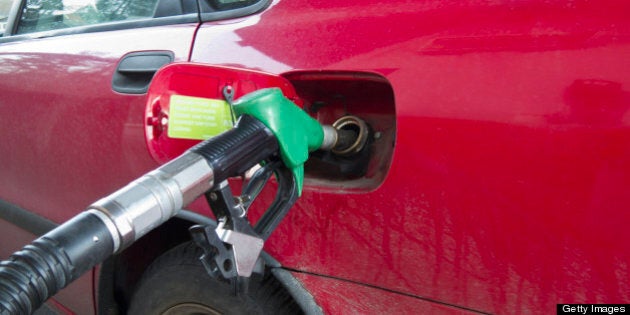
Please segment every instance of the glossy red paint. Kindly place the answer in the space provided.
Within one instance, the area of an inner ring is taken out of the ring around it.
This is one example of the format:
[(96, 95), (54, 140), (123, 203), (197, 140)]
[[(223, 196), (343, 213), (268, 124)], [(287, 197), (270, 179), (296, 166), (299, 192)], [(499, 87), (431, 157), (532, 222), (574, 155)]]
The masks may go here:
[[(383, 185), (371, 193), (339, 195), (308, 186), (302, 198), (270, 240), (267, 249), (285, 265), (300, 270), (337, 277), (492, 313), (552, 313), (557, 302), (616, 303), (630, 300), (630, 247), (626, 246), (630, 233), (627, 228), (630, 180), (630, 96), (629, 92), (630, 46), (630, 4), (625, 1), (524, 2), (432, 1), (400, 1), (336, 2), (278, 1), (261, 15), (226, 22), (206, 24), (198, 31), (192, 61), (257, 69), (279, 74), (295, 69), (379, 71), (392, 84), (396, 99), (397, 133), (393, 164)], [(320, 303), (326, 304), (326, 285), (309, 285)], [(344, 309), (341, 301), (330, 310)]]
[[(111, 80), (119, 59), (129, 52), (145, 50), (173, 50), (176, 60), (187, 60), (196, 24), (148, 28), (55, 37), (1, 44), (0, 49), (0, 134), (3, 142), (0, 148), (2, 163), (0, 170), (0, 198), (56, 222), (62, 222), (77, 214), (88, 205), (124, 185), (138, 176), (157, 166), (148, 153), (144, 139), (142, 119), (147, 95), (122, 95), (111, 90)], [(94, 310), (92, 274), (87, 274), (54, 297), (77, 314), (93, 314)], [(27, 242), (2, 236), (0, 240), (0, 256), (4, 259)], [(0, 230), (5, 231), (11, 224), (0, 219)]]
[[(342, 194), (315, 185), (307, 186), (303, 196), (268, 242), (266, 249), (285, 266), (301, 271), (295, 274), (325, 310), (333, 313), (397, 311), (403, 313), (459, 311), (444, 304), (493, 313), (551, 313), (557, 303), (621, 303), (630, 301), (630, 232), (627, 228), (630, 180), (630, 76), (630, 33), (630, 2), (613, 0), (557, 2), (543, 1), (333, 1), (279, 0), (260, 14), (233, 20), (195, 25), (160, 27), (49, 38), (0, 45), (0, 134), (5, 142), (0, 148), (0, 197), (58, 222), (155, 166), (143, 138), (145, 96), (124, 96), (111, 91), (109, 83), (118, 59), (130, 51), (172, 50), (181, 62), (189, 57), (193, 62), (258, 70), (285, 77), (296, 71), (361, 71), (381, 74), (393, 89), (395, 104), (395, 144), (392, 163), (381, 185), (367, 192)], [(93, 302), (75, 298), (93, 290), (88, 278), (58, 300), (79, 314), (93, 313)], [(1, 240), (4, 257), (18, 245)], [(274, 187), (269, 187), (259, 203), (270, 204)]]

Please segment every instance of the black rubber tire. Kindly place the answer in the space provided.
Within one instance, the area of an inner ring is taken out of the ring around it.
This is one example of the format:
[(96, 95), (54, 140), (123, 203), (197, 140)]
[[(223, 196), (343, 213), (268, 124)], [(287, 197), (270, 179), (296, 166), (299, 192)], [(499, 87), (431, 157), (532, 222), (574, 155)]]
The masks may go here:
[(301, 310), (282, 286), (270, 275), (261, 280), (254, 280), (250, 287), (250, 294), (246, 296), (237, 296), (232, 293), (232, 289), (230, 285), (209, 276), (199, 260), (202, 252), (193, 242), (186, 242), (168, 251), (156, 259), (144, 273), (132, 297), (128, 311), (129, 315), (162, 314), (278, 314), (302, 314)]

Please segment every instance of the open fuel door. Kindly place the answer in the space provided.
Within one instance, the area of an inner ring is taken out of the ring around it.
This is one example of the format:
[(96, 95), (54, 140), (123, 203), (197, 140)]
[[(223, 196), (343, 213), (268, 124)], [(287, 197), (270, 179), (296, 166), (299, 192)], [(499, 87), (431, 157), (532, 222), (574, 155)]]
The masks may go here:
[(243, 95), (263, 88), (276, 87), (280, 89), (286, 97), (301, 106), (301, 104), (291, 83), (283, 77), (261, 72), (228, 67), (213, 66), (190, 63), (175, 63), (165, 67), (156, 73), (148, 92), (148, 99), (145, 111), (145, 134), (148, 148), (152, 157), (160, 163), (164, 163), (179, 155), (189, 148), (202, 140), (216, 135), (232, 127), (234, 118), (229, 104)]
[(313, 153), (305, 165), (305, 184), (339, 193), (345, 191), (369, 191), (377, 188), (383, 181), (388, 171), (393, 152), (395, 133), (395, 115), (392, 89), (387, 80), (377, 74), (365, 72), (306, 70), (289, 72), (278, 75), (238, 68), (194, 63), (173, 63), (162, 68), (155, 75), (149, 88), (144, 120), (145, 136), (148, 149), (153, 159), (160, 163), (166, 163), (200, 141), (214, 136), (232, 127), (234, 120), (229, 103), (249, 93), (266, 88), (279, 88), (284, 96), (296, 104), (323, 125), (330, 125), (344, 133), (351, 133), (353, 141), (346, 143), (345, 150), (318, 151)]

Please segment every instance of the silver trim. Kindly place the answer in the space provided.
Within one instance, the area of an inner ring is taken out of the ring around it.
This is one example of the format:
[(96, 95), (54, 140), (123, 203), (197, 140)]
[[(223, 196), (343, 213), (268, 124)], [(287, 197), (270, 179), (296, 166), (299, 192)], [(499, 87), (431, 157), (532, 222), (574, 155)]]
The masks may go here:
[(88, 209), (87, 212), (93, 214), (99, 218), (103, 222), (110, 233), (113, 241), (114, 248), (113, 252), (117, 252), (120, 247), (121, 239), (120, 235), (116, 226), (110, 217), (101, 211), (94, 209)]
[(182, 208), (211, 188), (213, 184), (213, 170), (202, 156), (192, 152), (186, 153), (157, 169), (148, 173), (108, 196), (95, 202), (88, 208), (100, 211), (111, 219), (120, 237), (120, 250), (125, 248), (138, 239), (176, 214)]
[(225, 221), (219, 221), (218, 225), (215, 229), (217, 236), (225, 243), (232, 245), (235, 267), (239, 276), (250, 277), (255, 267), (259, 256), (264, 246), (264, 241), (260, 238), (228, 229), (224, 229)]
[(10, 10), (3, 35), (5, 38), (13, 35), (13, 31), (16, 29), (16, 25), (18, 22), (18, 16), (21, 16), (20, 12), (24, 1), (17, 0), (19, 1), (14, 1), (14, 2)]
[(333, 126), (327, 125), (322, 125), (323, 134), (324, 134), (323, 140), (320, 149), (328, 151), (334, 148), (334, 147), (337, 143), (338, 139), (338, 135), (337, 131)]

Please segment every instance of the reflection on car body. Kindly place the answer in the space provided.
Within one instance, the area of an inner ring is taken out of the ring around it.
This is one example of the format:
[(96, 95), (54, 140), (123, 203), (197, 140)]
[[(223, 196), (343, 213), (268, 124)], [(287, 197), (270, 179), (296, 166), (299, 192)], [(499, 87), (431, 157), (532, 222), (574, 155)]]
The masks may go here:
[[(623, 303), (628, 301), (629, 249), (628, 211), (630, 180), (630, 100), (628, 92), (630, 2), (613, 0), (560, 2), (536, 1), (354, 1), (262, 0), (106, 1), (0, 0), (0, 23), (5, 29), (0, 40), (0, 248), (2, 259), (54, 222), (63, 222), (103, 195), (173, 157), (165, 133), (169, 114), (157, 105), (146, 110), (148, 94), (120, 92), (111, 86), (125, 56), (171, 52), (173, 61), (266, 74), (293, 94), (290, 98), (321, 122), (329, 124), (346, 115), (358, 116), (370, 127), (369, 150), (361, 160), (316, 153), (307, 166), (303, 196), (266, 244), (269, 272), (261, 284), (285, 289), (281, 304), (295, 306), (305, 312), (342, 313), (550, 313), (558, 303)], [(85, 314), (108, 309), (143, 309), (137, 298), (161, 291), (146, 288), (167, 283), (163, 270), (181, 261), (169, 257), (191, 251), (187, 227), (206, 219), (210, 209), (201, 200), (190, 207), (187, 217), (176, 218), (97, 269), (94, 277), (84, 277), (54, 297), (47, 307)], [(235, 78), (234, 73), (218, 71), (198, 78), (199, 85), (178, 87), (194, 97), (221, 97), (217, 87)], [(251, 306), (230, 298), (207, 298), (221, 293), (205, 290), (197, 311)], [(168, 287), (173, 303), (184, 301), (187, 283), (171, 282), (180, 289)], [(128, 77), (139, 85), (151, 83), (151, 71)], [(242, 79), (239, 92), (262, 87)], [(263, 205), (273, 199), (273, 186), (261, 195)], [(184, 270), (181, 279), (200, 279)], [(255, 222), (261, 210), (253, 210), (250, 216)], [(221, 287), (208, 279), (208, 290)]]

